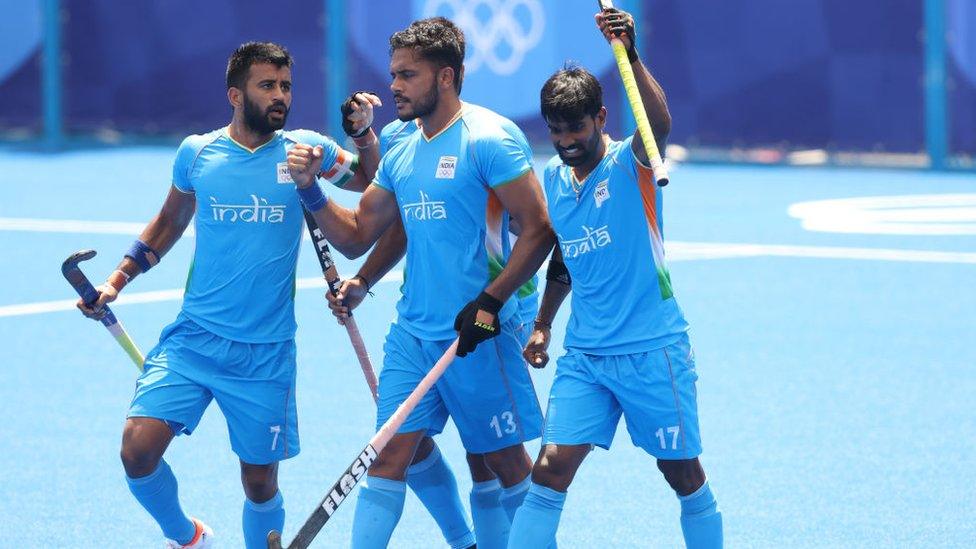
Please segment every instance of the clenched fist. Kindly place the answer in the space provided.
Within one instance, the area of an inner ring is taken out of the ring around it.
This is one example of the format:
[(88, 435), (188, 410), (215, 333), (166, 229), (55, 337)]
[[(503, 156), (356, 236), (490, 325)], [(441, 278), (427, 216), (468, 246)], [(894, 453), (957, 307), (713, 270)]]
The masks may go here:
[(316, 176), (321, 170), (323, 158), (323, 146), (317, 146), (313, 147), (306, 144), (295, 144), (287, 155), (287, 161), (290, 174), (298, 188), (305, 188), (311, 186), (315, 181)]

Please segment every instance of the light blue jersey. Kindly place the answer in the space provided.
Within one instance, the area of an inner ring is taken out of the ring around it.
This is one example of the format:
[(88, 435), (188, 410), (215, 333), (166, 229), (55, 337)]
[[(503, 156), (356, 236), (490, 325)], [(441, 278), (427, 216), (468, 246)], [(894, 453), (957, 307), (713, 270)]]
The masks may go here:
[(182, 313), (204, 329), (229, 340), (250, 343), (268, 343), (293, 339), (296, 328), (294, 313), (295, 272), (303, 222), (302, 208), (287, 167), (286, 153), (295, 144), (323, 145), (324, 151), (323, 166), (331, 166), (334, 173), (346, 173), (351, 160), (330, 138), (308, 130), (278, 131), (270, 141), (253, 151), (230, 139), (226, 127), (206, 134), (187, 137), (178, 149), (173, 171), (173, 185), (182, 192), (196, 194), (196, 249), (187, 282)]
[(661, 217), (661, 191), (654, 183), (650, 169), (639, 164), (631, 148), (632, 138), (608, 142), (606, 155), (583, 182), (577, 181), (571, 169), (556, 156), (547, 165), (544, 179), (550, 216), (572, 283), (572, 310), (565, 340), (565, 348), (597, 355), (614, 355), (638, 353), (661, 348), (677, 340), (688, 328), (684, 315), (673, 297), (669, 275), (664, 259)]
[[(400, 325), (414, 336), (429, 340), (450, 340), (457, 336), (452, 325), (457, 312), (487, 286), (493, 274), (487, 247), (489, 194), (492, 188), (514, 180), (532, 169), (523, 136), (521, 141), (506, 130), (504, 117), (481, 107), (464, 103), (458, 117), (436, 136), (428, 139), (422, 131), (413, 131), (393, 145), (382, 158), (374, 184), (395, 194), (407, 236), (407, 263), (402, 297), (397, 306)], [(506, 303), (499, 315), (500, 322), (504, 322), (516, 312), (517, 304), (513, 298)]]
[(379, 147), (381, 156), (385, 155), (391, 148), (402, 142), (419, 128), (419, 120), (413, 120), (406, 122), (397, 119), (384, 126), (380, 133), (379, 140)]

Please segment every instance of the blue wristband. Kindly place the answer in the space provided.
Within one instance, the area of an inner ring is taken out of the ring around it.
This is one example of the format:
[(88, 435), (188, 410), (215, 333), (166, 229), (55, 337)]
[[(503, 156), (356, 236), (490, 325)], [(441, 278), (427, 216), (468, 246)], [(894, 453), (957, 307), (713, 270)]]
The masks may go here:
[(129, 257), (135, 261), (143, 273), (147, 272), (152, 267), (159, 263), (159, 255), (156, 251), (143, 241), (137, 239), (125, 254), (125, 257)]
[(300, 200), (309, 212), (315, 212), (322, 208), (327, 204), (328, 200), (318, 183), (314, 179), (311, 185), (304, 188), (296, 187)]

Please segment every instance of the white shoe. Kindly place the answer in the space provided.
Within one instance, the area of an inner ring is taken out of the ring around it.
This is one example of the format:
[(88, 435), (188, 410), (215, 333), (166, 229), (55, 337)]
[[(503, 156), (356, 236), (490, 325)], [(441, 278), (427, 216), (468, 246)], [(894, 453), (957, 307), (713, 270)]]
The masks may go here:
[(166, 539), (166, 549), (210, 549), (213, 545), (214, 533), (212, 529), (201, 521), (195, 518), (191, 518), (195, 528), (195, 532), (193, 537), (189, 543), (182, 545), (175, 541), (170, 539)]

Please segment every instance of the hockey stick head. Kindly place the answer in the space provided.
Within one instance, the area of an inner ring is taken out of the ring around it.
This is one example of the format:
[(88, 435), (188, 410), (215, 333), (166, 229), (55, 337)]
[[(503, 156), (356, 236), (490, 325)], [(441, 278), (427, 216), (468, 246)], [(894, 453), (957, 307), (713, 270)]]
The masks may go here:
[(93, 258), (98, 254), (94, 249), (86, 249), (71, 254), (62, 264), (62, 273), (69, 283), (86, 303), (92, 303), (98, 298), (98, 294), (81, 270), (79, 266), (81, 262), (89, 260)]
[(67, 277), (67, 272), (78, 267), (78, 263), (94, 258), (98, 253), (92, 249), (84, 249), (86, 250), (81, 250), (70, 255), (62, 264), (62, 272)]

